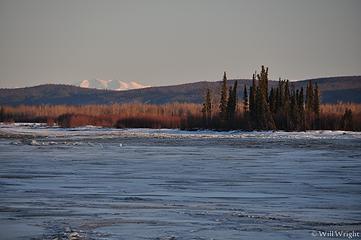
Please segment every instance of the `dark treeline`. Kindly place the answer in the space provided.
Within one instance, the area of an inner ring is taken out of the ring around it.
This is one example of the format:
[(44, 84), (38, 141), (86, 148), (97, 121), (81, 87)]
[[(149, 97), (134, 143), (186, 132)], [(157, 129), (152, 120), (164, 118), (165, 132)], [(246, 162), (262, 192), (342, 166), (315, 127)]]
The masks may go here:
[[(42, 122), (51, 125), (57, 124), (62, 127), (76, 127), (90, 125), (105, 127), (128, 128), (177, 128), (187, 130), (207, 129), (220, 130), (284, 130), (288, 131), (321, 130), (350, 130), (361, 131), (361, 105), (349, 103), (329, 104), (320, 104), (320, 92), (318, 86), (309, 81), (306, 88), (295, 89), (294, 85), (287, 80), (279, 80), (278, 85), (269, 89), (268, 78), (268, 68), (262, 66), (260, 72), (253, 74), (251, 86), (238, 86), (238, 82), (234, 81), (232, 85), (228, 86), (227, 77), (225, 71), (218, 93), (206, 88), (203, 104), (181, 103), (173, 103), (160, 105), (136, 103), (126, 104), (92, 105), (73, 106), (67, 105), (0, 106), (0, 122)], [(238, 91), (238, 87), (242, 88), (243, 97), (239, 100)]]
[(243, 92), (242, 110), (238, 112), (237, 103), (237, 81), (227, 90), (227, 80), (226, 73), (224, 73), (219, 95), (219, 110), (214, 109), (213, 105), (212, 97), (209, 89), (206, 90), (205, 98), (202, 109), (203, 121), (201, 128), (227, 130), (235, 129), (250, 130), (275, 130), (300, 131), (321, 129), (340, 130), (359, 130), (359, 126), (355, 127), (352, 110), (347, 108), (342, 116), (338, 116), (327, 114), (321, 114), (320, 109), (320, 92), (318, 86), (309, 81), (306, 89), (295, 89), (293, 84), (286, 80), (279, 80), (278, 86), (268, 89), (268, 68), (262, 66), (259, 74), (254, 73), (252, 77), (252, 85), (248, 88), (244, 85)]

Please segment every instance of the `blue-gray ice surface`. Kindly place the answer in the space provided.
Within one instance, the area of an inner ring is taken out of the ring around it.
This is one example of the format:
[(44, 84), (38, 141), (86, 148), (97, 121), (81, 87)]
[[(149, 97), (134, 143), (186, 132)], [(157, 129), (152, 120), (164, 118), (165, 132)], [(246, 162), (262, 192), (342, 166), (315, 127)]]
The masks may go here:
[(71, 234), (78, 234), (81, 239), (186, 239), (326, 239), (317, 236), (313, 238), (314, 231), (361, 231), (361, 134), (356, 132), (328, 131), (293, 132), (242, 132), (184, 131), (165, 129), (108, 129), (92, 127), (65, 129), (54, 127), (50, 128), (40, 124), (0, 125), (0, 239), (68, 239)]

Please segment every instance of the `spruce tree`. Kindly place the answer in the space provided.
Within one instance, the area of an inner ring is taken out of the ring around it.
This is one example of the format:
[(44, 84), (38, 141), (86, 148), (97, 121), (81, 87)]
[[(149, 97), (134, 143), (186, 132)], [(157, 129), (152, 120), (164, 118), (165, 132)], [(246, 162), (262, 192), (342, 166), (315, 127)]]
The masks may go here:
[(299, 110), (300, 109), (304, 109), (304, 93), (303, 88), (302, 86), (299, 92), (298, 98), (297, 102), (298, 101)]
[(285, 91), (284, 89), (285, 85), (285, 81), (280, 78), (279, 81), (279, 87), (278, 85), (280, 94), (279, 97), (279, 108), (281, 109), (284, 103), (285, 96), (284, 95)]
[(221, 87), (221, 95), (219, 109), (220, 115), (220, 119), (222, 120), (226, 120), (227, 116), (227, 81), (226, 72), (224, 72), (223, 79)]
[(320, 98), (318, 86), (316, 82), (314, 90), (313, 99), (312, 109), (315, 116), (314, 123), (314, 128), (319, 129), (320, 127), (320, 103), (319, 96)]
[(319, 91), (317, 83), (315, 85), (313, 97), (313, 112), (317, 115), (315, 116), (319, 116), (320, 112), (320, 98), (319, 100), (320, 96)]
[(228, 94), (227, 106), (226, 110), (227, 118), (225, 119), (230, 120), (234, 119), (233, 118), (232, 112), (233, 100), (233, 93), (232, 95), (233, 90), (232, 87), (229, 87)]
[(313, 81), (309, 80), (307, 85), (306, 92), (306, 110), (310, 113), (312, 111), (313, 107), (313, 94), (314, 92), (312, 82)]
[(250, 114), (252, 122), (252, 127), (255, 129), (264, 130), (275, 129), (275, 124), (270, 108), (268, 101), (268, 69), (263, 66), (261, 68), (261, 72), (257, 76), (258, 84), (256, 87), (255, 75), (253, 75), (253, 83), (252, 90), (250, 96), (252, 99), (252, 94), (254, 98), (254, 103), (251, 104), (251, 99), (250, 100)]
[(235, 116), (237, 108), (238, 97), (237, 94), (238, 82), (239, 81), (235, 80), (232, 90), (232, 101), (231, 110), (233, 117)]
[(275, 91), (273, 87), (270, 91), (269, 98), (269, 102), (268, 100), (270, 107), (270, 111), (274, 114), (276, 110), (276, 104)]
[(302, 86), (301, 89), (299, 92), (297, 103), (299, 116), (299, 126), (298, 130), (305, 130), (305, 118), (304, 101), (304, 94)]
[(249, 110), (251, 119), (255, 119), (256, 111), (256, 105), (255, 107), (256, 101), (255, 103), (256, 97), (256, 87), (257, 89), (256, 82), (256, 74), (255, 72), (252, 76), (252, 86), (250, 86), (249, 106)]
[(206, 99), (207, 109), (206, 107), (207, 113), (207, 117), (210, 121), (212, 117), (212, 100), (211, 96), (210, 91), (211, 90), (207, 89)]
[(353, 125), (353, 120), (352, 113), (351, 109), (346, 109), (344, 114), (341, 119), (341, 124), (340, 129), (347, 131), (352, 131), (354, 130)]
[(243, 100), (243, 110), (244, 114), (247, 114), (248, 110), (248, 98), (247, 87), (248, 86), (244, 85)]
[(258, 85), (255, 89), (255, 98), (254, 111), (254, 115), (252, 119), (253, 128), (258, 129), (258, 130), (263, 129), (263, 120), (262, 103), (260, 89)]
[(284, 122), (283, 126), (285, 130), (290, 130), (290, 98), (289, 81), (285, 79), (284, 84), (284, 85), (283, 104), (283, 112)]
[(250, 86), (249, 93), (250, 93), (249, 96), (250, 94), (249, 99), (249, 112), (251, 117), (255, 116), (254, 115), (255, 97), (254, 90), (252, 86)]
[(4, 108), (1, 106), (0, 107), (0, 122), (4, 122), (5, 120)]
[(298, 108), (297, 103), (298, 91), (297, 93), (294, 89), (294, 87), (291, 92), (290, 101), (290, 113), (289, 111), (290, 117), (290, 125), (288, 130), (296, 130), (298, 126)]
[(282, 84), (283, 84), (280, 78), (278, 84), (276, 91), (276, 97), (275, 95), (276, 100), (275, 109), (275, 113), (278, 114), (282, 106)]
[(262, 64), (261, 68), (261, 72), (257, 76), (259, 83), (259, 85), (261, 93), (262, 94), (267, 98), (268, 94), (268, 68), (265, 68)]
[(210, 125), (210, 124), (212, 116), (212, 108), (211, 97), (210, 90), (207, 88), (205, 97), (203, 105), (202, 110), (204, 125), (207, 129)]
[[(230, 87), (229, 90), (227, 105), (227, 120), (229, 120), (228, 124), (231, 125), (233, 124), (233, 121), (235, 116), (237, 101), (237, 85), (238, 85), (237, 81), (235, 81), (233, 87)], [(232, 126), (227, 126), (230, 127)]]

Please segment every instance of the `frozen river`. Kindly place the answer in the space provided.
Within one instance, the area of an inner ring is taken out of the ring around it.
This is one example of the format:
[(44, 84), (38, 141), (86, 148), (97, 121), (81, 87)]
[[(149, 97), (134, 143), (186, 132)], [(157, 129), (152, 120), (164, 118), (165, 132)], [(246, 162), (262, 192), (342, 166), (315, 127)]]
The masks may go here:
[(320, 236), (327, 231), (341, 231), (348, 234), (361, 232), (361, 133), (320, 131), (297, 133), (275, 132), (183, 132), (175, 130), (117, 130), (93, 128), (68, 129), (50, 128), (39, 125), (0, 125), (0, 239), (69, 239), (71, 234), (74, 239), (185, 239), (328, 239)]

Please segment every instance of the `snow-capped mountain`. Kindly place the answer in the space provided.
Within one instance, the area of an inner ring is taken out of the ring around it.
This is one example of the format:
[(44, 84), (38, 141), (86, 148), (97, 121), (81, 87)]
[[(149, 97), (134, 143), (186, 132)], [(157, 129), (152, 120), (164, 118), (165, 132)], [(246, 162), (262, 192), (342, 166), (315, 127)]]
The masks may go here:
[(80, 87), (85, 88), (107, 89), (112, 90), (116, 90), (120, 91), (125, 90), (138, 89), (150, 87), (149, 85), (144, 85), (140, 83), (134, 81), (128, 82), (126, 82), (118, 80), (112, 80), (96, 79), (92, 79), (90, 80), (82, 80), (79, 85)]

